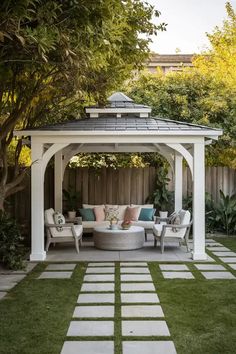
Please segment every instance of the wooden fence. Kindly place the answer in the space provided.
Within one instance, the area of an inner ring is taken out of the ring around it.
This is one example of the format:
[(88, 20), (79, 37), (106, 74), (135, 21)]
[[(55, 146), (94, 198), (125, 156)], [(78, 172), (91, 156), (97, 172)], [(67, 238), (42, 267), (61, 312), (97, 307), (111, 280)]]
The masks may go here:
[[(116, 204), (142, 204), (152, 192), (155, 186), (155, 176), (158, 171), (153, 167), (148, 167), (144, 168), (121, 168), (115, 170), (111, 168), (102, 168), (100, 172), (93, 169), (84, 168), (72, 169), (66, 169), (63, 185), (67, 189), (69, 185), (73, 186), (77, 191), (81, 191), (82, 198), (81, 203), (99, 204), (103, 203)], [(212, 195), (216, 202), (219, 198), (219, 190), (222, 189), (225, 194), (233, 194), (236, 190), (236, 171), (225, 167), (206, 167), (206, 191)], [(16, 219), (21, 222), (29, 223), (30, 217), (30, 178), (28, 177), (26, 189), (12, 197), (9, 202), (7, 208)], [(45, 208), (53, 207), (54, 203), (54, 172), (52, 167), (48, 167), (45, 176)], [(185, 167), (183, 178), (183, 196), (191, 195), (192, 187), (192, 183), (189, 169)], [(170, 172), (171, 181), (169, 185), (170, 190), (174, 190), (173, 177)]]

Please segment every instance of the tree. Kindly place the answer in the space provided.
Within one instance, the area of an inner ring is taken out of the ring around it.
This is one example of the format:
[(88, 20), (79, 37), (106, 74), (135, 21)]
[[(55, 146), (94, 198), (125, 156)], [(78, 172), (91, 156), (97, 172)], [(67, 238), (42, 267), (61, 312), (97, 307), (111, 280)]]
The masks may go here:
[(207, 148), (207, 162), (211, 165), (222, 165), (236, 168), (236, 150), (235, 146), (236, 126), (236, 15), (229, 3), (226, 6), (228, 18), (224, 23), (222, 28), (216, 27), (213, 33), (208, 35), (211, 45), (211, 49), (201, 55), (195, 57), (193, 62), (194, 67), (190, 69), (186, 69), (182, 72), (173, 72), (166, 75), (159, 71), (155, 74), (143, 73), (138, 80), (131, 82), (126, 89), (129, 95), (137, 101), (152, 106), (154, 115), (159, 115), (166, 118), (206, 125), (218, 128), (223, 128), (224, 134), (219, 140)]
[[(74, 114), (79, 111), (84, 101), (95, 100), (103, 102), (107, 92), (126, 78), (133, 69), (140, 68), (148, 53), (149, 36), (164, 28), (164, 24), (156, 25), (151, 22), (153, 14), (158, 17), (159, 13), (154, 11), (153, 7), (139, 0), (107, 0), (101, 1), (85, 0), (3, 0), (0, 5), (0, 160), (1, 168), (0, 185), (0, 209), (4, 209), (4, 202), (5, 198), (23, 188), (24, 171), (19, 164), (23, 143), (21, 139), (12, 145), (14, 129), (35, 127), (46, 123), (69, 119)], [(8, 173), (8, 152), (14, 144), (14, 172), (11, 180)], [(140, 33), (146, 34), (147, 38), (139, 37)]]

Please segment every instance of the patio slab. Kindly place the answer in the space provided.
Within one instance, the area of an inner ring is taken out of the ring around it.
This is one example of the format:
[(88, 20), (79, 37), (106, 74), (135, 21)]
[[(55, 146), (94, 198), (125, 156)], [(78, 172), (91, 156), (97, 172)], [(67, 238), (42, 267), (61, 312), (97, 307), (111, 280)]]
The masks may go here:
[(0, 295), (0, 300), (4, 298), (7, 293), (8, 292), (2, 292), (1, 290)]
[(164, 317), (164, 314), (160, 305), (130, 305), (126, 306), (122, 306), (121, 309), (121, 316), (124, 317), (138, 317), (143, 318)]
[(225, 247), (219, 247), (221, 246), (213, 247), (208, 246), (207, 249), (210, 251), (218, 251), (216, 252), (221, 251), (225, 252), (226, 250), (226, 252), (229, 251), (230, 253), (231, 250)]
[(115, 272), (115, 268), (113, 267), (89, 267), (88, 269), (87, 267), (86, 274), (97, 274), (101, 273), (99, 274), (108, 273), (113, 273)]
[(137, 291), (155, 291), (155, 288), (153, 283), (121, 283), (121, 290), (122, 292)]
[[(96, 266), (112, 266), (114, 261), (120, 261), (122, 266), (138, 266), (137, 263), (145, 263), (145, 264), (140, 264), (140, 267), (147, 264), (144, 262), (150, 262), (154, 261), (159, 262), (193, 262), (191, 253), (186, 251), (186, 246), (179, 247), (176, 243), (170, 242), (166, 242), (165, 247), (165, 253), (161, 255), (160, 247), (153, 248), (153, 239), (144, 243), (144, 247), (140, 249), (131, 251), (117, 251), (99, 250), (95, 248), (93, 242), (84, 241), (79, 253), (77, 254), (73, 245), (69, 244), (57, 244), (55, 248), (50, 248), (47, 253), (46, 260), (48, 262), (76, 262), (81, 261), (90, 262), (89, 267), (93, 264)], [(207, 261), (211, 262), (215, 262), (215, 260), (208, 256)]]
[(85, 275), (84, 278), (84, 282), (105, 282), (107, 281), (114, 282), (114, 274), (94, 274), (90, 275)]
[(156, 293), (121, 293), (121, 302), (124, 303), (158, 303), (160, 302), (158, 297)]
[(113, 341), (66, 341), (63, 345), (63, 346), (62, 350), (60, 354), (76, 354), (80, 353), (85, 354), (94, 354), (98, 353), (107, 354), (113, 354), (114, 352), (114, 345)]
[(229, 266), (234, 270), (236, 270), (236, 264), (228, 264), (228, 266)]
[(114, 262), (107, 262), (103, 263), (101, 262), (98, 262), (94, 263), (90, 263), (89, 262), (88, 267), (110, 267), (115, 265)]
[(81, 292), (99, 292), (114, 291), (114, 283), (86, 283), (82, 284)]
[(98, 336), (112, 336), (114, 333), (114, 322), (112, 321), (71, 321), (70, 324), (67, 334), (67, 336), (87, 336), (91, 337)]
[(147, 263), (145, 262), (121, 262), (120, 265), (122, 267), (134, 267), (139, 266), (137, 267), (141, 266), (142, 267), (147, 266)]
[(213, 254), (218, 257), (236, 257), (236, 253), (234, 252), (230, 252), (232, 251), (228, 252), (224, 252), (212, 251)]
[(148, 336), (170, 336), (170, 333), (168, 328), (166, 322), (161, 320), (159, 321), (149, 320), (151, 321), (144, 321), (140, 320), (138, 321), (132, 320), (134, 321), (123, 320), (122, 323), (122, 335), (125, 336), (139, 336), (143, 337)]
[(5, 282), (1, 281), (0, 284), (0, 291), (6, 291), (11, 290), (15, 285), (16, 287), (17, 283), (9, 282)]
[(215, 271), (219, 270), (223, 270), (223, 271), (227, 269), (224, 266), (216, 264), (194, 264), (195, 267), (199, 270), (215, 270)]
[(65, 272), (61, 271), (59, 272), (55, 271), (51, 272), (52, 271), (48, 272), (50, 271), (46, 272), (42, 272), (38, 278), (36, 279), (67, 279), (71, 278), (72, 274), (72, 272)]
[(192, 273), (190, 272), (177, 272), (171, 271), (173, 272), (169, 272), (165, 271), (167, 272), (162, 272), (164, 278), (167, 279), (195, 279)]
[[(138, 354), (177, 354), (174, 344), (172, 341), (123, 341), (122, 345), (123, 349), (123, 354), (129, 354), (133, 353)], [(61, 353), (64, 354), (66, 353)], [(73, 354), (75, 353), (70, 353)]]
[(21, 281), (21, 280), (25, 278), (26, 274), (25, 273), (23, 274), (17, 274), (13, 273), (15, 274), (1, 274), (0, 277), (0, 283), (17, 283)]
[(168, 265), (170, 264), (160, 264), (159, 266), (161, 270), (170, 271), (188, 271), (189, 269), (186, 265), (174, 264)]
[(213, 272), (201, 272), (203, 276), (207, 279), (236, 279), (234, 275), (232, 273), (225, 271), (224, 273), (223, 271), (219, 272), (215, 272), (211, 271)]
[(58, 270), (66, 271), (69, 270), (74, 270), (76, 266), (76, 264), (65, 264), (61, 263), (63, 264), (51, 264), (47, 266), (45, 270), (47, 271)]
[(107, 317), (110, 318), (114, 317), (114, 306), (76, 306), (76, 307), (73, 314), (73, 318), (103, 318)]
[(151, 275), (147, 274), (140, 275), (138, 274), (121, 274), (121, 281), (129, 281), (133, 282), (138, 281), (148, 281), (148, 282), (152, 281), (152, 279)]
[(143, 274), (150, 274), (150, 272), (148, 268), (140, 267), (135, 268), (131, 267), (124, 267), (126, 268), (122, 267), (124, 268), (120, 268), (120, 272), (125, 274), (129, 273), (136, 274), (134, 273)]
[(104, 293), (98, 293), (94, 294), (81, 294), (78, 296), (77, 303), (114, 303), (114, 292), (113, 294), (111, 293), (108, 294)]
[(236, 263), (236, 257), (220, 257), (220, 260), (225, 263)]

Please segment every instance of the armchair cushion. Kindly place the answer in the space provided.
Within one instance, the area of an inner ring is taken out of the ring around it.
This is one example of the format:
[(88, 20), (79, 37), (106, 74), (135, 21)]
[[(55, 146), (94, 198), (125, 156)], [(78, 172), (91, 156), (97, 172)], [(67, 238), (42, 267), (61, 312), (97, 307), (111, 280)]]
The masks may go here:
[[(55, 224), (57, 224), (61, 225), (65, 224), (65, 217), (59, 212), (55, 212), (53, 215), (54, 220)], [(61, 227), (60, 225), (58, 228), (57, 226), (57, 231), (61, 232), (63, 229), (62, 225)]]

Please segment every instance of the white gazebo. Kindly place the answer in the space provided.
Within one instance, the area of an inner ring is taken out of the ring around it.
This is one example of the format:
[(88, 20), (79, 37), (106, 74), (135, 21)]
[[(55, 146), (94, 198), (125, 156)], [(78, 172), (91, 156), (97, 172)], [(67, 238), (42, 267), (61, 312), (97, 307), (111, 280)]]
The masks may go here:
[(182, 179), (183, 157), (191, 170), (193, 185), (193, 252), (192, 256), (194, 260), (206, 260), (205, 245), (205, 145), (216, 139), (223, 134), (221, 130), (203, 126), (155, 117), (151, 117), (151, 108), (147, 106), (136, 104), (129, 98), (121, 93), (115, 93), (108, 99), (109, 103), (105, 108), (96, 106), (86, 108), (87, 118), (71, 121), (30, 130), (15, 131), (16, 136), (31, 136), (31, 155), (32, 159), (31, 176), (31, 214), (32, 218), (31, 243), (30, 261), (43, 261), (46, 257), (44, 241), (44, 178), (47, 165), (50, 159), (54, 156), (55, 170), (55, 193), (54, 210), (62, 211), (62, 185), (65, 168), (71, 158), (79, 152), (91, 153), (96, 152), (118, 153), (129, 152), (158, 152), (167, 159), (174, 173), (175, 179), (175, 211), (182, 209)]

